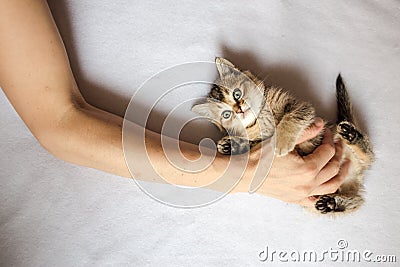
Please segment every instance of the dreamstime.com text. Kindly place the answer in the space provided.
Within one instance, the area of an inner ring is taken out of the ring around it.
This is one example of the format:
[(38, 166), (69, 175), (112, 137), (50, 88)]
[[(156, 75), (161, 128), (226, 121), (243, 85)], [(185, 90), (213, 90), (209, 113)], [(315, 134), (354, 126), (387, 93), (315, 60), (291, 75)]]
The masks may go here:
[(397, 260), (396, 255), (378, 255), (367, 249), (363, 250), (352, 249), (348, 249), (348, 242), (341, 238), (337, 243), (337, 248), (331, 248), (319, 251), (313, 250), (306, 250), (302, 251), (294, 250), (286, 251), (288, 250), (274, 250), (267, 246), (266, 246), (264, 250), (258, 252), (258, 259), (263, 262), (325, 262), (329, 261), (334, 262), (363, 262), (386, 263), (396, 263)]

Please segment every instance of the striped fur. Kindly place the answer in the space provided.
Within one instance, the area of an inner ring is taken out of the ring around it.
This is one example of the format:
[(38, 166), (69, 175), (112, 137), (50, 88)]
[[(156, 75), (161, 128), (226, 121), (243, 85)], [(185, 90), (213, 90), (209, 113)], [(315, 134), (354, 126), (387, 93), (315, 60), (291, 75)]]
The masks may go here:
[[(216, 65), (219, 73), (219, 77), (209, 92), (207, 103), (197, 105), (192, 108), (194, 112), (207, 117), (222, 130), (226, 131), (227, 135), (218, 142), (217, 147), (219, 152), (223, 154), (241, 154), (247, 152), (261, 142), (276, 135), (275, 154), (280, 157), (295, 151), (301, 156), (312, 153), (315, 148), (321, 144), (324, 131), (314, 138), (296, 146), (296, 141), (300, 134), (315, 121), (315, 110), (310, 103), (299, 101), (287, 92), (277, 87), (265, 87), (262, 81), (248, 71), (241, 71), (226, 59), (216, 57)], [(364, 201), (360, 193), (362, 188), (364, 170), (369, 168), (374, 158), (371, 145), (367, 136), (358, 129), (353, 113), (349, 97), (340, 73), (336, 82), (338, 113), (336, 126), (327, 126), (334, 132), (336, 141), (341, 140), (345, 143), (343, 161), (351, 159), (351, 166), (344, 183), (336, 193), (322, 196), (316, 196), (315, 210), (322, 214), (355, 211)]]

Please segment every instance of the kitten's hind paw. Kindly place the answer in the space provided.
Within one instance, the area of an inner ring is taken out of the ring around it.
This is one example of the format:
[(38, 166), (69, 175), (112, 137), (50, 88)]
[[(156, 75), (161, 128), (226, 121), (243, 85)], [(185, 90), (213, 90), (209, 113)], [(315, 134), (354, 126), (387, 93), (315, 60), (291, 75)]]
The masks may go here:
[(354, 143), (357, 138), (362, 137), (361, 133), (358, 131), (352, 123), (345, 121), (343, 121), (337, 126), (337, 130), (340, 135), (341, 135), (343, 139), (347, 140), (350, 143)]
[(324, 195), (320, 196), (318, 200), (315, 204), (315, 209), (323, 214), (330, 213), (343, 213), (341, 214), (352, 212), (358, 209), (364, 202), (363, 198), (359, 195), (350, 195), (336, 194), (331, 195)]
[(225, 155), (236, 155), (246, 153), (250, 150), (250, 145), (248, 140), (240, 137), (230, 136), (226, 136), (219, 141), (217, 145), (218, 152)]
[(315, 208), (323, 214), (330, 212), (335, 211), (336, 207), (336, 203), (335, 198), (327, 195), (323, 195), (325, 196), (321, 196), (315, 205)]

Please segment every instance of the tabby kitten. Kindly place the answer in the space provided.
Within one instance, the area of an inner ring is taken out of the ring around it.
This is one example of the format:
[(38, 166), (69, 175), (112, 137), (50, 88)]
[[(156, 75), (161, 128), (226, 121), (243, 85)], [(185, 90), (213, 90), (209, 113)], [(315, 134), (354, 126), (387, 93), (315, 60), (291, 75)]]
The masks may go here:
[[(324, 133), (324, 130), (316, 137), (297, 146), (296, 141), (300, 134), (315, 121), (315, 110), (311, 104), (297, 100), (288, 93), (279, 88), (273, 87), (266, 88), (262, 82), (248, 71), (241, 71), (226, 59), (216, 57), (216, 64), (219, 76), (208, 95), (207, 103), (196, 105), (192, 108), (193, 112), (208, 118), (223, 131), (227, 131), (227, 135), (218, 141), (217, 148), (220, 153), (230, 155), (245, 153), (261, 142), (270, 138), (276, 133), (275, 156), (283, 156), (294, 150), (301, 156), (311, 153), (315, 148), (321, 144)], [(338, 114), (336, 125), (329, 127), (334, 134), (335, 141), (342, 140), (344, 145), (344, 149), (342, 161), (351, 160), (351, 164), (346, 179), (337, 192), (328, 195), (316, 196), (315, 209), (323, 214), (333, 212), (346, 212), (353, 211), (360, 207), (363, 202), (363, 198), (360, 194), (363, 186), (363, 171), (369, 168), (374, 158), (371, 146), (368, 137), (360, 131), (354, 118), (346, 88), (339, 73), (336, 83)]]

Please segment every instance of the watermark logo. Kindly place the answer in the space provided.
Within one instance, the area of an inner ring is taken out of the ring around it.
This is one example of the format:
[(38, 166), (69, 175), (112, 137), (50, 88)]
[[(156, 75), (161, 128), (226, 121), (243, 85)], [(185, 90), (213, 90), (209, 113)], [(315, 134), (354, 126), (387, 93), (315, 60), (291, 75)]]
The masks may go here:
[[(213, 164), (217, 154), (216, 147), (213, 141), (206, 137), (199, 143), (200, 158), (193, 160), (186, 157), (181, 153), (179, 139), (183, 128), (194, 121), (203, 120), (209, 123), (207, 119), (192, 112), (193, 105), (206, 101), (205, 97), (208, 92), (199, 95), (195, 88), (199, 85), (206, 85), (209, 91), (216, 81), (218, 74), (215, 62), (193, 62), (174, 66), (158, 73), (145, 81), (135, 93), (129, 104), (124, 117), (123, 132), (123, 144), (125, 160), (135, 182), (147, 195), (164, 204), (176, 207), (191, 208), (203, 206), (214, 202), (220, 199), (232, 190), (238, 183), (246, 170), (250, 157), (249, 153), (232, 156), (225, 156), (228, 163), (224, 171), (216, 177), (205, 177), (206, 171), (215, 167)], [(259, 162), (250, 185), (249, 192), (255, 192), (263, 182), (269, 171), (274, 155), (274, 135), (270, 140), (262, 143), (259, 149)], [(162, 124), (161, 138), (145, 130), (150, 120), (151, 115), (157, 108), (161, 108), (166, 115)], [(181, 175), (190, 180), (197, 180), (200, 185), (183, 186), (179, 181)], [(169, 105), (163, 105), (166, 99), (176, 101), (173, 108), (166, 110)], [(181, 98), (181, 94), (187, 96), (188, 92), (194, 92), (191, 98)], [(160, 142), (162, 149), (150, 147)], [(235, 69), (233, 70), (248, 79), (246, 75)], [(204, 178), (208, 181), (212, 181), (207, 184), (201, 183)], [(193, 127), (192, 131), (202, 131)], [(264, 97), (261, 91), (258, 97)]]
[(339, 239), (337, 243), (338, 248), (340, 249), (344, 249), (348, 247), (348, 242), (344, 239)]
[(305, 250), (301, 251), (297, 250), (278, 250), (272, 249), (268, 246), (258, 253), (258, 259), (262, 262), (337, 262), (351, 262), (358, 263), (363, 262), (386, 263), (397, 263), (397, 258), (395, 254), (389, 255), (376, 254), (368, 249), (361, 250), (357, 249), (350, 249), (348, 241), (344, 239), (339, 239), (336, 244), (336, 248), (330, 248), (323, 250)]

